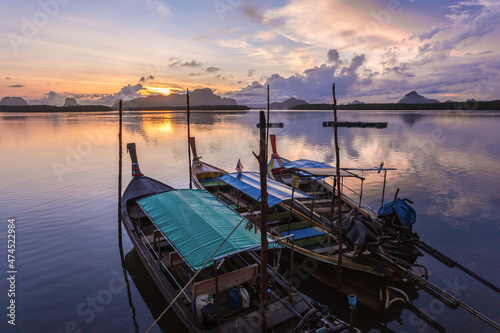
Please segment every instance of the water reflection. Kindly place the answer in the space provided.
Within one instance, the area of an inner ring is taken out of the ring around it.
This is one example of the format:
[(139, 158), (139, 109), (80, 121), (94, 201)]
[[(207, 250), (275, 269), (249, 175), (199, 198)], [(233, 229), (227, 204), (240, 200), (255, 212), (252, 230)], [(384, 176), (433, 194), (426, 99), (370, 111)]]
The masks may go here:
[(119, 249), (122, 268), (123, 277), (126, 285), (128, 301), (132, 312), (132, 319), (134, 327), (136, 333), (141, 332), (137, 321), (136, 314), (136, 310), (133, 302), (128, 273), (126, 267), (126, 261), (123, 248), (122, 235), (122, 220), (120, 215), (118, 221), (118, 229)]
[[(110, 267), (121, 268), (121, 259), (116, 250), (116, 187), (118, 144), (118, 121), (116, 112), (103, 113), (55, 114), (0, 114), (0, 148), (4, 162), (1, 168), (4, 177), (0, 186), (0, 213), (2, 220), (14, 216), (24, 223), (20, 224), (22, 244), (18, 253), (26, 270), (23, 282), (30, 291), (19, 294), (19, 300), (29, 311), (48, 318), (42, 300), (50, 299), (52, 292), (63, 295), (54, 311), (61, 322), (83, 319), (75, 316), (75, 307), (88, 297), (94, 295), (107, 283)], [(500, 131), (500, 112), (469, 112), (464, 115), (451, 112), (416, 112), (419, 116), (409, 123), (404, 111), (341, 111), (339, 120), (389, 122), (387, 129), (340, 128), (341, 167), (377, 167), (383, 160), (385, 167), (397, 167), (397, 171), (388, 173), (386, 201), (400, 188), (400, 197), (407, 197), (415, 202), (417, 222), (414, 228), (423, 240), (498, 286), (500, 279), (494, 267), (500, 266), (500, 250), (497, 245), (500, 234)], [(188, 188), (187, 130), (185, 112), (126, 112), (124, 118), (124, 143), (136, 141), (142, 170), (150, 176), (178, 188)], [(251, 151), (258, 152), (258, 111), (228, 113), (193, 113), (191, 133), (196, 139), (199, 154), (207, 162), (232, 171), (240, 157), (246, 171), (258, 171), (258, 165)], [(271, 122), (284, 122), (284, 128), (272, 128), (269, 133), (277, 135), (278, 153), (289, 159), (307, 158), (334, 164), (333, 129), (322, 127), (322, 122), (333, 120), (332, 112), (286, 112), (271, 112)], [(130, 296), (134, 295), (133, 304), (125, 293), (104, 310), (93, 324), (128, 325), (130, 330), (136, 329), (133, 319), (143, 328), (149, 324), (151, 319), (137, 289), (152, 312), (165, 308), (155, 291), (143, 291), (151, 285), (151, 281), (139, 282), (144, 274), (136, 272), (138, 264), (131, 254), (125, 256), (125, 265), (134, 283), (130, 285)], [(495, 319), (499, 299), (470, 279), (424, 256), (423, 262), (435, 275), (429, 279), (442, 288), (455, 278), (468, 288), (459, 296), (465, 302)], [(441, 313), (436, 320), (449, 331), (466, 332), (471, 325), (477, 325), (479, 331), (488, 331), (477, 319), (457, 311), (448, 310)], [(408, 309), (403, 309), (399, 317), (403, 325), (387, 317), (387, 322), (363, 315), (363, 324), (368, 330), (383, 327), (395, 331), (411, 331), (415, 322)], [(378, 209), (383, 181), (381, 174), (366, 174), (363, 202)], [(422, 295), (413, 301), (416, 308), (428, 309), (430, 300)], [(55, 162), (68, 168), (59, 179), (54, 169)], [(130, 177), (128, 155), (124, 155), (125, 183)], [(39, 318), (23, 313), (26, 322), (34, 325)], [(130, 241), (124, 236), (123, 243), (125, 254), (131, 247)], [(322, 289), (311, 285), (312, 291), (321, 294)], [(59, 281), (73, 281), (63, 285)]]
[(403, 122), (409, 126), (412, 127), (416, 122), (421, 121), (424, 119), (425, 115), (421, 114), (413, 113), (407, 112), (409, 113), (402, 113), (399, 115)]
[[(142, 298), (155, 320), (162, 314), (163, 310), (167, 308), (168, 304), (163, 297), (141, 260), (134, 248), (125, 257), (125, 266)], [(172, 310), (170, 310), (157, 322), (162, 332), (187, 332), (185, 327)]]

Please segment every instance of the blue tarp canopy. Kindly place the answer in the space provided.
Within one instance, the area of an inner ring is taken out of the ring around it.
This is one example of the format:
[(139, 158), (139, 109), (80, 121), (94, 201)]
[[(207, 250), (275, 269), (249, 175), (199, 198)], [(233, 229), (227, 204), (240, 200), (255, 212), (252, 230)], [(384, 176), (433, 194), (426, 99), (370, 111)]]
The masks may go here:
[(380, 207), (378, 211), (378, 217), (382, 217), (390, 215), (394, 213), (396, 214), (402, 226), (406, 226), (408, 227), (412, 225), (416, 222), (416, 213), (413, 207), (409, 206), (406, 202), (399, 198), (397, 198), (395, 202), (390, 202)]
[[(206, 191), (196, 190), (173, 190), (162, 193), (136, 200), (140, 206), (184, 260), (195, 271), (199, 270), (207, 260), (239, 223), (243, 219), (240, 215), (226, 206)], [(250, 231), (244, 228), (247, 223), (243, 222), (212, 258), (215, 258), (261, 245), (260, 232)], [(210, 261), (206, 267), (214, 263)]]
[[(252, 172), (246, 172), (242, 173), (233, 173), (224, 175), (218, 178), (223, 181), (254, 199), (260, 201), (261, 192), (260, 175)], [(268, 178), (267, 182), (268, 202), (269, 208), (283, 201), (291, 200), (292, 194), (292, 189), (291, 187)], [(294, 198), (298, 199), (301, 198), (312, 198), (312, 197), (298, 190), (295, 190)]]
[[(324, 163), (316, 161), (304, 159), (299, 159), (299, 160), (288, 162), (282, 165), (283, 168), (290, 169), (294, 169), (298, 170), (300, 175), (309, 177), (314, 180), (320, 179), (328, 177), (337, 177), (337, 172), (336, 168)], [(357, 175), (344, 169), (339, 170), (340, 177), (355, 177), (361, 179), (365, 179)]]
[(298, 159), (300, 160), (292, 161), (288, 162), (282, 165), (282, 167), (287, 169), (296, 168), (333, 168), (333, 167), (327, 164), (321, 162), (305, 159)]

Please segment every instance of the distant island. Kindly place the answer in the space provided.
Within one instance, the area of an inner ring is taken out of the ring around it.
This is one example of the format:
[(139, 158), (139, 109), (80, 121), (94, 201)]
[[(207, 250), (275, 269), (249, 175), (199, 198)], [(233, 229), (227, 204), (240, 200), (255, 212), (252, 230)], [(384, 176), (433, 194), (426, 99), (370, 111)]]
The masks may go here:
[[(336, 107), (340, 110), (500, 110), (500, 100), (488, 101), (477, 101), (471, 98), (464, 102), (459, 102), (448, 100), (442, 103), (434, 99), (429, 99), (419, 94), (415, 91), (411, 91), (396, 103), (366, 103), (356, 100), (348, 104), (341, 104)], [(99, 105), (80, 105), (75, 98), (66, 98), (63, 106), (45, 105), (29, 105), (27, 101), (20, 97), (7, 96), (0, 99), (0, 112), (100, 112), (118, 110), (119, 100), (116, 100), (113, 106)], [(123, 110), (127, 111), (156, 110), (187, 110), (187, 95), (172, 93), (168, 95), (151, 95), (122, 102)], [(258, 105), (239, 105), (235, 99), (227, 98), (216, 95), (212, 89), (204, 88), (190, 91), (190, 110), (203, 110), (246, 111)], [(291, 98), (284, 101), (270, 103), (270, 109), (277, 110), (332, 110), (332, 103), (312, 104), (305, 100)], [(259, 104), (259, 110), (266, 107)]]
[(29, 105), (23, 98), (19, 97), (5, 97), (0, 100), (0, 111), (9, 112), (90, 112), (113, 111), (109, 106), (99, 105), (82, 105), (78, 104), (74, 98), (66, 98), (64, 105), (59, 107), (51, 105)]
[[(187, 102), (187, 98), (185, 94), (180, 94), (172, 93), (168, 95), (151, 95), (146, 97), (142, 97), (122, 102), (123, 110), (151, 110), (174, 109), (182, 110), (186, 108)], [(201, 89), (195, 89), (189, 93), (190, 108), (193, 109), (203, 107), (202, 109), (213, 109), (217, 108), (218, 110), (237, 109), (249, 109), (245, 106), (239, 106), (236, 100), (215, 95), (212, 89), (206, 88)], [(119, 101), (118, 100), (112, 105), (113, 110), (117, 110)]]
[(28, 106), (28, 104), (23, 98), (19, 97), (3, 97), (0, 101), (0, 106)]
[[(442, 103), (434, 99), (429, 99), (419, 94), (415, 91), (412, 91), (404, 96), (403, 98), (396, 103), (364, 103), (356, 100), (349, 104), (345, 105), (338, 105), (337, 110), (500, 110), (500, 100), (488, 101), (485, 102), (473, 100), (469, 100), (462, 102), (447, 101)], [(293, 110), (332, 110), (332, 104), (303, 104), (292, 107)]]
[(411, 92), (407, 94), (399, 101), (398, 100), (398, 104), (433, 104), (440, 103), (440, 101), (433, 99), (429, 99), (421, 95), (420, 95), (415, 91), (411, 91)]
[(101, 105), (88, 105), (68, 106), (64, 106), (40, 105), (13, 106), (13, 105), (0, 105), (0, 112), (62, 112), (95, 112), (112, 111), (112, 107)]
[[(500, 110), (500, 100), (495, 100), (494, 101), (480, 102), (476, 101), (458, 102), (430, 103), (370, 103), (360, 104), (338, 105), (337, 110)], [(307, 104), (303, 105), (300, 105), (290, 108), (294, 110), (332, 110), (332, 104)]]
[[(22, 97), (4, 97), (0, 102), (0, 111), (11, 112), (97, 112), (118, 110), (119, 100), (114, 103), (112, 107), (103, 105), (81, 105), (73, 98), (66, 98), (63, 106), (45, 105), (29, 105)], [(186, 95), (178, 94), (174, 94), (166, 95), (152, 95), (122, 102), (123, 110), (135, 111), (144, 110), (186, 110)], [(236, 100), (222, 97), (215, 95), (211, 89), (206, 88), (204, 89), (196, 89), (190, 92), (190, 110), (249, 110), (248, 106), (238, 105)]]
[(275, 110), (280, 110), (289, 109), (295, 106), (299, 105), (310, 104), (306, 101), (293, 98), (288, 99), (282, 102), (276, 102), (270, 103), (270, 109)]

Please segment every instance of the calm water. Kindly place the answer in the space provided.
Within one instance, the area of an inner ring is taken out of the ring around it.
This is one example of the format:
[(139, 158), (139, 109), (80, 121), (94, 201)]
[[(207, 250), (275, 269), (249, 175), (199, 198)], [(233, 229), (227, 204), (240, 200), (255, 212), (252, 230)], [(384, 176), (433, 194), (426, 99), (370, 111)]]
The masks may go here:
[[(127, 267), (136, 278), (124, 280), (119, 244), (117, 214), (118, 122), (116, 113), (88, 114), (21, 114), (1, 113), (0, 118), (0, 151), (2, 159), (0, 190), (0, 237), (3, 250), (1, 269), (0, 290), (2, 309), (1, 332), (117, 332), (145, 332), (163, 305), (150, 281), (139, 273), (142, 269), (133, 258), (132, 245), (124, 232), (122, 253), (127, 256)], [(397, 171), (388, 173), (387, 202), (400, 187), (400, 197), (413, 199), (418, 221), (414, 228), (422, 239), (499, 286), (500, 249), (498, 245), (500, 227), (500, 112), (455, 113), (451, 112), (392, 112), (382, 111), (360, 112), (339, 112), (340, 120), (388, 121), (387, 129), (339, 129), (342, 167), (376, 167), (383, 161), (386, 167), (397, 167)], [(188, 168), (185, 114), (164, 112), (135, 113), (124, 115), (124, 143), (136, 141), (141, 168), (145, 174), (179, 188), (188, 188)], [(257, 112), (235, 113), (205, 113), (192, 114), (191, 134), (196, 137), (199, 155), (208, 162), (233, 171), (239, 157), (246, 170), (259, 170), (251, 151), (258, 151)], [(413, 305), (435, 321), (434, 326), (426, 325), (408, 309), (378, 316), (359, 309), (357, 325), (366, 332), (432, 332), (441, 326), (448, 332), (486, 332), (494, 331), (466, 311), (446, 308), (421, 291)], [(333, 118), (330, 112), (273, 112), (271, 122), (284, 122), (285, 128), (270, 130), (278, 136), (278, 152), (289, 159), (308, 158), (333, 163), (333, 129), (322, 127), (322, 122)], [(450, 269), (431, 258), (425, 257), (419, 260), (434, 274), (429, 280), (500, 323), (500, 296), (456, 269)], [(8, 288), (7, 235), (9, 218), (16, 219), (16, 296), (16, 327), (7, 324)], [(325, 295), (324, 289), (303, 280), (300, 287), (347, 319), (347, 300)], [(375, 173), (367, 175), (363, 202), (377, 208), (380, 204), (383, 177)], [(130, 178), (130, 160), (124, 154), (124, 189)], [(171, 318), (163, 321), (162, 328), (169, 327)]]

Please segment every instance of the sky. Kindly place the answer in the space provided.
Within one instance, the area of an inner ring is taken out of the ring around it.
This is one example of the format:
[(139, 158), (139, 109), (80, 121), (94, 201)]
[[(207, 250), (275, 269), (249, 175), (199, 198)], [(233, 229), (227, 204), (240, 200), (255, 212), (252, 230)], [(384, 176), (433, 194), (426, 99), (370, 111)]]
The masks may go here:
[(338, 103), (349, 103), (353, 101), (395, 103), (410, 91), (441, 101), (489, 100), (500, 99), (500, 0), (260, 0), (105, 0), (32, 0), (4, 1), (0, 3), (0, 96), (21, 96), (31, 104), (62, 105), (66, 97), (75, 98), (81, 104), (99, 104), (110, 105), (117, 99), (127, 100), (152, 94), (184, 93), (186, 89), (209, 88), (221, 96), (236, 99), (239, 104), (257, 104), (266, 102), (266, 86), (270, 85), (271, 101), (281, 101), (293, 97), (313, 103), (332, 103), (331, 85), (335, 83)]

